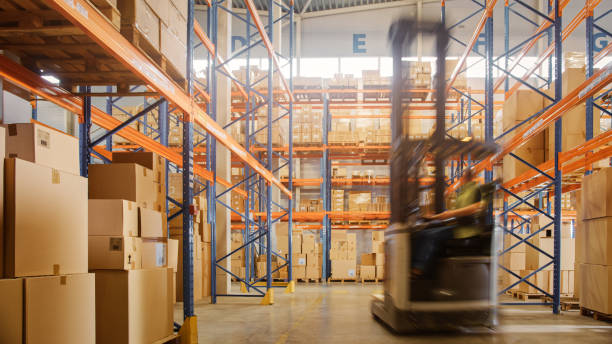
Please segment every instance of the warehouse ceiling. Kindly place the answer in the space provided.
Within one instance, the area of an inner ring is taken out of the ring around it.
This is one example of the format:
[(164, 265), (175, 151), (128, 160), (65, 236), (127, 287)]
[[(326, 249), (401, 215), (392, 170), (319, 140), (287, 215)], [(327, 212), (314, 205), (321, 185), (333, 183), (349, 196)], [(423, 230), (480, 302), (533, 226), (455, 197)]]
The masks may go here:
[[(295, 12), (299, 13), (303, 13), (328, 10), (345, 8), (350, 7), (395, 2), (404, 0), (294, 0), (295, 8)], [(258, 10), (264, 11), (268, 9), (269, 0), (252, 0)], [(233, 7), (242, 9), (246, 8), (244, 0), (233, 0), (232, 3)], [(290, 0), (281, 0), (283, 4), (288, 4)], [(198, 0), (197, 3), (204, 3), (204, 0)]]

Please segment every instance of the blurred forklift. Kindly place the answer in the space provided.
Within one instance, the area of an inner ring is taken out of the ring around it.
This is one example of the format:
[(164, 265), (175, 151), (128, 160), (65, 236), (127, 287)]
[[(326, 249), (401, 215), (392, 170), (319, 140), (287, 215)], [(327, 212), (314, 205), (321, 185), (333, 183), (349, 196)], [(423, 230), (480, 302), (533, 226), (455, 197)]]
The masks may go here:
[[(471, 160), (478, 160), (498, 151), (497, 145), (476, 142), (470, 138), (459, 140), (446, 135), (445, 124), (445, 101), (446, 97), (445, 60), (449, 36), (445, 27), (439, 23), (416, 22), (410, 19), (400, 19), (391, 26), (389, 36), (393, 52), (392, 124), (391, 191), (391, 224), (385, 231), (385, 271), (384, 294), (372, 296), (371, 311), (373, 316), (398, 333), (460, 331), (495, 327), (497, 323), (497, 311), (495, 235), (490, 200), (495, 188), (494, 183), (478, 185), (474, 182), (466, 183), (459, 193), (455, 210), (445, 211), (447, 184), (444, 173), (445, 161), (453, 157), (469, 154)], [(437, 56), (435, 88), (436, 96), (436, 129), (431, 137), (419, 140), (409, 139), (410, 128), (403, 128), (402, 118), (411, 103), (409, 78), (405, 75), (403, 59), (410, 55), (411, 47), (419, 33), (434, 37)], [(433, 159), (435, 170), (434, 185), (422, 186), (423, 167), (427, 157)], [(434, 215), (424, 214), (420, 204), (421, 196), (432, 188), (434, 196)]]

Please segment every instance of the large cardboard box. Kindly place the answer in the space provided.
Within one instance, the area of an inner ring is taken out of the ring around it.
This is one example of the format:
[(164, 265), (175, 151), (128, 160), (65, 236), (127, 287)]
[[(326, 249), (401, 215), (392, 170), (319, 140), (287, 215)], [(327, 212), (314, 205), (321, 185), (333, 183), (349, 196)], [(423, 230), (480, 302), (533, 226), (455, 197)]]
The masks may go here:
[(10, 158), (5, 160), (5, 212), (4, 257), (5, 277), (18, 277), (63, 274), (87, 273), (87, 179), (65, 172), (19, 159)]
[(145, 0), (146, 3), (157, 16), (164, 24), (168, 24), (169, 16), (169, 7), (171, 4), (171, 2), (167, 0)]
[(5, 129), (2, 127), (0, 127), (0, 189), (0, 194), (3, 195), (0, 199), (0, 277), (4, 276), (4, 259), (3, 255), (4, 245), (4, 181), (4, 171), (5, 149), (5, 144), (6, 140), (5, 135)]
[(37, 123), (19, 123), (7, 125), (8, 132), (6, 138), (6, 155), (10, 158), (17, 158), (35, 163), (52, 168), (78, 175), (80, 174), (79, 159), (79, 152), (78, 139), (53, 128)]
[(308, 279), (317, 279), (321, 278), (321, 273), (320, 266), (316, 265), (307, 265), (305, 271), (306, 275), (304, 276)]
[(606, 314), (612, 314), (612, 266), (588, 264), (581, 264), (580, 267), (580, 297), (581, 306), (586, 308)]
[(316, 253), (316, 236), (313, 234), (303, 234), (302, 239), (302, 253)]
[(137, 164), (131, 163), (121, 164), (95, 164), (89, 165), (89, 198), (94, 199), (124, 199), (136, 202), (139, 207), (160, 211), (162, 207), (157, 198), (157, 191), (159, 184), (154, 182), (152, 171)]
[[(194, 234), (193, 245), (193, 257), (194, 299), (196, 301), (202, 297), (202, 266), (201, 268), (202, 260), (202, 243), (199, 236), (196, 231)], [(178, 249), (177, 268), (176, 270), (177, 274), (176, 285), (177, 295), (176, 297), (177, 301), (183, 301), (183, 247), (183, 235), (172, 235), (172, 239), (178, 240)]]
[[(147, 40), (154, 49), (159, 50), (160, 46), (160, 20), (151, 7), (146, 4), (145, 0), (120, 0), (117, 7), (121, 13), (122, 34), (126, 35), (130, 35), (130, 31), (125, 29), (136, 28), (140, 33), (141, 36)], [(128, 40), (133, 37), (128, 36)]]
[[(167, 26), (163, 24), (161, 25), (160, 46), (160, 51), (168, 60), (181, 76), (186, 76), (186, 44), (182, 42), (180, 38), (176, 36), (172, 26)], [(177, 19), (178, 17), (171, 11), (172, 19)], [(186, 27), (186, 22), (181, 23)]]
[(581, 233), (583, 240), (582, 244), (584, 245), (583, 253), (583, 263), (603, 265), (612, 265), (612, 217), (604, 217), (596, 219), (586, 220), (582, 222), (583, 226)]
[[(572, 270), (574, 265), (575, 257), (575, 239), (567, 238), (561, 238), (561, 270)], [(535, 270), (549, 263), (551, 259), (542, 253), (530, 247), (526, 250), (526, 255), (525, 270)], [(535, 238), (535, 236), (531, 242), (545, 252), (552, 256), (554, 251), (554, 238)], [(553, 270), (553, 264), (549, 264), (544, 270)]]
[(364, 266), (375, 266), (376, 264), (376, 253), (366, 253), (361, 255), (361, 265)]
[(23, 343), (23, 294), (24, 288), (23, 279), (0, 279), (0, 303), (1, 307), (0, 316), (0, 343), (5, 343), (9, 344), (16, 343)]
[(612, 216), (612, 187), (612, 168), (604, 168), (599, 171), (590, 175), (584, 176), (582, 184), (582, 212), (584, 220), (593, 219), (603, 217)]
[(163, 215), (159, 212), (154, 210), (143, 208), (139, 208), (139, 222), (140, 236), (143, 238), (162, 238), (167, 236), (166, 228), (164, 228), (162, 219)]
[(377, 279), (384, 279), (384, 265), (377, 265), (376, 268), (376, 275)]
[(526, 264), (526, 253), (522, 252), (517, 252), (511, 251), (503, 254), (503, 265), (508, 269), (513, 271), (520, 270), (525, 270)]
[(331, 265), (332, 279), (357, 279), (356, 270), (356, 260), (332, 260)]
[(376, 279), (376, 266), (372, 265), (361, 265), (360, 268), (360, 278), (363, 280), (369, 280)]
[(374, 230), (376, 231), (372, 231), (372, 240), (375, 241), (384, 241), (384, 230)]
[(142, 238), (142, 268), (145, 269), (149, 268), (153, 268), (168, 267), (168, 261), (167, 257), (168, 247), (167, 238), (148, 239)]
[(176, 272), (178, 265), (178, 252), (179, 244), (178, 240), (174, 239), (168, 239), (167, 242), (167, 261), (168, 267), (173, 269), (174, 272)]
[(124, 200), (116, 200), (90, 199), (88, 202), (88, 223), (89, 221), (88, 231), (90, 236), (102, 235), (105, 236), (130, 236), (137, 237), (139, 233), (138, 228), (138, 208), (135, 202)]
[(126, 271), (96, 271), (96, 285), (95, 292), (96, 308), (95, 312), (96, 334), (96, 344), (143, 343), (152, 343), (172, 334), (173, 326), (173, 273), (171, 268), (156, 268)]
[(204, 242), (202, 245), (202, 260), (201, 258), (202, 266), (202, 297), (206, 298), (207, 297), (211, 296), (211, 273), (212, 269), (211, 258), (211, 243)]
[[(95, 279), (94, 274), (80, 274), (26, 278), (24, 290), (24, 343), (75, 344), (96, 343), (96, 334)], [(118, 307), (114, 303), (111, 307)]]
[(99, 236), (90, 236), (88, 249), (89, 255), (89, 270), (107, 269), (120, 270), (130, 270), (142, 268), (142, 242), (141, 238), (133, 237)]
[(292, 257), (292, 263), (294, 267), (301, 266), (306, 266), (307, 264), (307, 254), (293, 254)]
[(513, 233), (520, 237), (518, 238), (516, 237), (508, 233), (504, 233), (504, 249), (508, 248), (513, 247), (511, 251), (512, 252), (521, 253), (525, 253), (527, 248), (527, 243), (523, 242), (519, 244), (520, 240), (519, 238), (524, 238), (529, 234), (517, 233)]
[[(166, 160), (157, 154), (152, 152), (113, 152), (112, 157), (112, 163), (136, 163), (153, 171), (153, 180), (158, 183), (165, 185)], [(161, 3), (164, 1), (154, 1)]]

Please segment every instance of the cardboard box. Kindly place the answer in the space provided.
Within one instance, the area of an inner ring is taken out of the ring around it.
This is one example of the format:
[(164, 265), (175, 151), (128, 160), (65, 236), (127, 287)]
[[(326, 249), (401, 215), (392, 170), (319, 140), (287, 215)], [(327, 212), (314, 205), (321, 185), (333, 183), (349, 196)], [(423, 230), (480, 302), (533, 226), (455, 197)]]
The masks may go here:
[(202, 297), (205, 298), (211, 296), (211, 266), (212, 268), (211, 259), (211, 243), (204, 242), (202, 245), (202, 260), (201, 258), (202, 266)]
[(371, 280), (376, 279), (376, 266), (372, 265), (361, 265), (360, 268), (360, 278), (363, 280)]
[(313, 234), (303, 234), (302, 239), (302, 253), (316, 253), (316, 236)]
[(293, 254), (292, 258), (292, 262), (293, 266), (306, 266), (307, 264), (307, 255), (305, 254)]
[(5, 151), (5, 144), (6, 140), (5, 135), (5, 129), (0, 126), (0, 190), (0, 194), (3, 195), (0, 199), (0, 277), (4, 276), (4, 253), (3, 255), (4, 247), (4, 228), (5, 224), (4, 219), (4, 182), (4, 177)]
[(511, 251), (513, 253), (526, 253), (527, 245), (525, 242), (523, 242), (517, 245), (517, 243), (519, 243), (521, 239), (518, 239), (527, 237), (528, 234), (519, 233), (515, 233), (519, 238), (517, 238), (509, 233), (505, 233), (504, 236), (504, 249), (508, 248), (513, 247)]
[(503, 264), (507, 269), (515, 271), (516, 270), (525, 270), (526, 264), (526, 253), (518, 252), (511, 251), (504, 254), (503, 257)]
[(89, 256), (89, 270), (107, 269), (118, 270), (130, 270), (142, 268), (142, 242), (141, 238), (133, 237), (97, 236), (90, 236), (88, 248)]
[(361, 255), (361, 265), (364, 266), (375, 266), (376, 264), (376, 253), (367, 253)]
[(39, 123), (19, 123), (7, 125), (6, 146), (6, 156), (10, 158), (17, 158), (76, 175), (80, 175), (79, 158), (79, 146), (78, 138), (68, 135), (58, 130)]
[(333, 279), (357, 279), (356, 268), (356, 260), (332, 260), (331, 265), (331, 271)]
[[(202, 277), (201, 261), (202, 257), (202, 244), (197, 233), (194, 233), (193, 244), (193, 252), (194, 280), (194, 300), (198, 301), (201, 297)], [(183, 301), (183, 258), (182, 254), (183, 250), (183, 235), (172, 235), (172, 239), (178, 240), (178, 247), (177, 270), (176, 268), (177, 276), (176, 283), (177, 297), (177, 301)]]
[(288, 240), (289, 242), (288, 236), (282, 235), (278, 235), (277, 233), (276, 240), (276, 250), (279, 254), (284, 255), (289, 253), (288, 249), (289, 245)]
[(292, 253), (302, 253), (302, 235), (293, 235), (292, 238)]
[(123, 0), (118, 2), (118, 9), (121, 14), (122, 34), (127, 35), (129, 40), (131, 38), (125, 28), (137, 28), (141, 35), (154, 49), (159, 50), (160, 46), (160, 20), (151, 7), (145, 3), (145, 0)]
[[(112, 157), (112, 163), (135, 163), (153, 171), (153, 181), (165, 185), (166, 160), (157, 154), (152, 152), (113, 152)], [(153, 2), (163, 3), (164, 1), (157, 0)]]
[(384, 241), (372, 241), (372, 252), (377, 253), (384, 253)]
[(384, 241), (384, 230), (375, 230), (377, 231), (372, 231), (372, 240), (375, 241)]
[(178, 240), (172, 239), (167, 239), (167, 260), (168, 268), (172, 268), (175, 273), (177, 271), (178, 261), (178, 252), (179, 244)]
[(585, 220), (603, 217), (612, 216), (612, 192), (609, 191), (612, 190), (612, 168), (604, 168), (599, 171), (592, 174), (584, 176), (582, 184), (582, 205), (583, 219)]
[(95, 315), (96, 329), (96, 343), (100, 344), (109, 343), (152, 343), (173, 334), (173, 294), (173, 273), (171, 268), (156, 268), (127, 271), (100, 271), (96, 273), (95, 299), (96, 303)]
[(87, 273), (87, 179), (65, 172), (19, 159), (5, 159), (5, 186), (4, 269), (5, 277), (18, 277), (63, 274)]
[(169, 16), (169, 7), (171, 4), (171, 2), (167, 0), (145, 0), (146, 3), (157, 16), (164, 24), (168, 24)]
[(380, 266), (384, 265), (384, 261), (385, 257), (384, 253), (377, 253), (375, 254), (376, 260), (376, 264), (374, 265), (378, 265)]
[[(575, 258), (575, 239), (565, 238), (561, 238), (561, 270), (569, 270), (573, 269)], [(552, 259), (530, 247), (527, 249), (525, 257), (525, 270), (535, 270), (549, 263)], [(552, 256), (554, 251), (554, 238), (535, 238), (535, 237), (529, 240), (542, 250)], [(553, 270), (553, 264), (549, 264), (544, 270)]]
[(23, 343), (23, 304), (24, 294), (23, 296), (24, 286), (23, 279), (0, 279), (0, 305), (2, 305), (2, 310), (0, 313), (0, 343)]
[(310, 253), (312, 254), (307, 254), (306, 260), (307, 266), (317, 266), (321, 265), (319, 263), (318, 254), (314, 254)]
[(88, 231), (90, 236), (95, 236), (99, 235), (108, 236), (128, 236), (137, 237), (139, 233), (138, 228), (138, 209), (135, 202), (124, 200), (114, 200), (90, 199), (88, 202), (88, 223), (89, 221)]
[[(176, 25), (167, 26), (164, 24), (161, 25), (160, 40), (160, 51), (168, 60), (181, 76), (186, 76), (186, 43), (180, 41), (182, 39), (175, 35), (174, 28)], [(171, 12), (171, 20), (175, 20), (179, 18), (175, 13)], [(183, 24), (186, 28), (186, 23), (183, 19), (181, 24)], [(173, 9), (173, 6), (169, 7)]]
[(337, 241), (346, 241), (347, 239), (347, 231), (345, 230), (332, 230), (331, 233), (331, 240), (332, 242)]
[(161, 186), (153, 181), (153, 175), (152, 171), (137, 164), (129, 163), (124, 164), (95, 164), (89, 165), (89, 198), (94, 199), (124, 199), (136, 202), (139, 207), (159, 211), (162, 209), (162, 205), (158, 203), (157, 194), (157, 189)]
[(307, 265), (305, 271), (305, 277), (308, 279), (317, 279), (321, 278), (321, 274), (320, 269), (318, 265)]
[(71, 344), (96, 343), (96, 334), (95, 279), (94, 274), (80, 274), (26, 278), (24, 286), (24, 336), (25, 343)]
[(606, 314), (612, 314), (612, 266), (588, 264), (580, 264), (580, 271), (580, 298), (581, 307), (583, 307)]
[(143, 208), (139, 208), (139, 222), (140, 236), (143, 238), (162, 238), (167, 236), (167, 233), (163, 225), (162, 219), (163, 215), (159, 212), (154, 210)]
[(153, 239), (148, 239), (142, 238), (142, 269), (152, 268), (167, 267), (167, 256), (168, 248), (167, 239), (163, 238)]
[(612, 265), (612, 217), (604, 217), (602, 218), (587, 220), (583, 221), (582, 236), (584, 240), (583, 260), (581, 262), (590, 264), (607, 265)]
[(377, 265), (376, 268), (376, 277), (379, 279), (384, 279), (384, 264), (383, 266)]

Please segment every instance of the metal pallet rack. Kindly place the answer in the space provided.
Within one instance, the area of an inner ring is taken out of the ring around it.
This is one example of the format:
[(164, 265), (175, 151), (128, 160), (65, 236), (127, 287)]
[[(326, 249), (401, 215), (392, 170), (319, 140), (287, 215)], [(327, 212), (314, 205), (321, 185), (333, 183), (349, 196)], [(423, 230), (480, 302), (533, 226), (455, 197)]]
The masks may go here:
[[(273, 149), (273, 124), (286, 119), (290, 129), (293, 121), (293, 93), (292, 77), (293, 73), (294, 9), (293, 0), (287, 5), (283, 2), (268, 0), (267, 26), (262, 20), (252, 0), (245, 0), (246, 11), (237, 11), (222, 1), (213, 1), (209, 16), (214, 44), (218, 38), (215, 28), (220, 10), (245, 24), (245, 46), (223, 60), (213, 59), (209, 65), (212, 84), (211, 92), (212, 96), (211, 110), (214, 116), (216, 110), (216, 74), (224, 74), (232, 79), (243, 99), (244, 106), (225, 127), (240, 126), (244, 122), (246, 153), (263, 165), (274, 175), (278, 176), (279, 170), (286, 166), (291, 173), (293, 166), (292, 149), (293, 141), (291, 129), (288, 134), (288, 155), (280, 154)], [(244, 178), (221, 193), (217, 193), (215, 186), (208, 188), (207, 196), (210, 209), (214, 209), (217, 203), (230, 210), (234, 221), (244, 223), (233, 227), (242, 231), (243, 244), (222, 257), (214, 260), (212, 277), (212, 302), (216, 303), (218, 297), (264, 297), (262, 304), (271, 304), (273, 287), (287, 287), (288, 291), (293, 291), (291, 239), (293, 213), (292, 209), (291, 176), (288, 181), (289, 189), (282, 186), (281, 190), (287, 197), (287, 207), (281, 204), (280, 199), (274, 201), (271, 185), (254, 173), (250, 166), (244, 165)], [(288, 219), (288, 250), (287, 257), (273, 249), (273, 228), (282, 218)], [(245, 287), (242, 293), (227, 293), (221, 294), (216, 291), (216, 273), (217, 269), (228, 274), (242, 283)], [(251, 61), (256, 49), (264, 46), (268, 57), (268, 69), (265, 77), (250, 81)], [(275, 40), (275, 27), (283, 23), (289, 23), (289, 54), (285, 56), (274, 48)], [(222, 197), (236, 187), (244, 187), (247, 194), (246, 199), (245, 210), (241, 211), (222, 201)], [(245, 251), (245, 278), (241, 277), (224, 267), (222, 263), (241, 250)], [(228, 74), (228, 63), (239, 58), (246, 58), (246, 80), (242, 81)], [(214, 174), (216, 164), (215, 151), (215, 140), (211, 139), (208, 143), (207, 165)], [(256, 276), (255, 265), (256, 252), (266, 256), (266, 276)], [(273, 283), (273, 273), (287, 267), (287, 280), (283, 283)], [(255, 127), (259, 109), (266, 109), (265, 125)], [(213, 252), (215, 244), (215, 213), (209, 212), (209, 222), (212, 226)], [(256, 135), (262, 131), (266, 132), (266, 142), (257, 142)], [(290, 67), (288, 82), (280, 70), (286, 66)], [(273, 255), (283, 263), (273, 269), (272, 259)], [(281, 90), (275, 90), (274, 78), (280, 78)], [(257, 86), (265, 82), (267, 91), (261, 91)], [(274, 117), (274, 109), (279, 109), (279, 117)], [(280, 208), (280, 212), (273, 212), (273, 208)]]
[[(208, 132), (206, 142), (218, 141), (238, 157), (269, 190), (274, 186), (288, 192), (272, 172), (249, 153), (206, 113), (206, 103), (212, 101), (205, 86), (193, 82), (193, 51), (194, 33), (213, 56), (215, 47), (194, 19), (194, 0), (189, 0), (188, 27), (187, 76), (188, 85), (187, 90), (179, 86), (153, 62), (119, 33), (112, 23), (86, 0), (45, 0), (41, 3), (49, 9), (49, 15), (66, 20), (63, 29), (70, 35), (75, 34), (87, 40), (86, 46), (122, 68), (116, 72), (84, 73), (65, 73), (75, 78), (72, 84), (81, 85), (78, 92), (72, 92), (59, 85), (53, 84), (32, 71), (4, 56), (0, 56), (0, 75), (10, 83), (30, 92), (36, 106), (37, 99), (44, 99), (77, 115), (79, 119), (79, 153), (81, 173), (85, 177), (93, 155), (107, 163), (112, 159), (112, 135), (118, 135), (132, 142), (134, 146), (121, 148), (145, 149), (158, 154), (183, 172), (183, 203), (167, 199), (181, 208), (180, 213), (170, 214), (170, 219), (183, 213), (183, 258), (184, 262), (183, 287), (184, 298), (183, 307), (185, 321), (194, 317), (193, 298), (193, 263), (192, 190), (195, 174), (207, 182), (207, 190), (213, 189), (216, 184), (231, 188), (231, 192), (246, 196), (245, 191), (216, 176), (210, 164), (206, 168), (194, 164), (194, 152), (193, 131)], [(145, 100), (144, 109), (124, 122), (112, 117), (113, 108), (122, 109), (115, 103), (123, 96), (143, 96), (156, 99), (151, 105)], [(183, 122), (183, 148), (168, 147), (168, 132), (169, 118)], [(147, 85), (144, 92), (135, 87), (126, 92), (107, 86), (106, 92), (92, 92), (90, 85), (118, 85), (122, 80), (115, 79), (119, 73), (133, 84)], [(147, 129), (146, 113), (158, 109), (159, 129), (142, 133), (128, 126), (134, 122), (140, 120)], [(26, 54), (33, 51), (39, 51), (40, 47), (14, 44), (3, 48)], [(106, 108), (103, 110), (91, 105), (94, 97), (106, 97)], [(90, 136), (93, 123), (107, 132), (95, 139)], [(44, 27), (30, 30), (32, 35), (50, 28)], [(30, 8), (26, 7), (14, 10), (26, 15)], [(38, 115), (35, 106), (31, 112), (34, 120)], [(95, 79), (86, 79), (91, 75), (95, 75)]]
[[(561, 152), (561, 116), (579, 103), (587, 101), (586, 125), (592, 127), (593, 104), (589, 99), (595, 95), (597, 100), (603, 96), (597, 93), (611, 82), (609, 65), (593, 76), (592, 63), (597, 59), (593, 53), (593, 28), (609, 35), (606, 30), (593, 24), (593, 11), (601, 1), (587, 1), (585, 6), (566, 28), (562, 29), (562, 9), (570, 2), (558, 0), (549, 2), (548, 15), (520, 1), (504, 1), (505, 35), (504, 54), (496, 59), (492, 55), (493, 39), (492, 12), (496, 1), (492, 0), (480, 5), (484, 11), (472, 38), (466, 45), (471, 49), (484, 27), (486, 38), (486, 54), (482, 57), (486, 60), (485, 101), (485, 140), (501, 142), (502, 152), (479, 162), (474, 162), (472, 169), (476, 172), (485, 172), (485, 180), (490, 181), (492, 177), (492, 166), (507, 154), (517, 159), (511, 152), (554, 122), (555, 148), (555, 158), (538, 166), (534, 166), (524, 161), (532, 170), (502, 185), (501, 189), (504, 194), (504, 209), (500, 214), (504, 219), (503, 230), (505, 235), (512, 235), (519, 241), (500, 253), (501, 256), (522, 243), (547, 256), (551, 261), (543, 267), (522, 278), (501, 265), (500, 267), (520, 280), (501, 291), (500, 294), (520, 283), (525, 283), (553, 299), (552, 303), (539, 303), (553, 306), (553, 312), (558, 314), (560, 302), (560, 240), (562, 211), (561, 206), (561, 193), (580, 187), (575, 185), (562, 186), (562, 174), (577, 170), (603, 158), (609, 157), (610, 149), (604, 148), (589, 157), (589, 152), (609, 142), (610, 133), (605, 133), (592, 140), (592, 131), (587, 133), (587, 142), (567, 152)], [(507, 98), (520, 87), (524, 86), (541, 94), (553, 103), (505, 133), (493, 139), (492, 95), (503, 84)], [(587, 22), (587, 81), (564, 98), (561, 93), (562, 53), (562, 42), (585, 18)], [(515, 210), (521, 204), (527, 205), (537, 214), (542, 214), (553, 220), (550, 224), (524, 238), (520, 238), (513, 230), (530, 222)], [(540, 55), (535, 66), (519, 77), (512, 73), (521, 60), (544, 34), (548, 37), (549, 47)], [(510, 14), (514, 14), (537, 27), (533, 35), (514, 47), (510, 47)], [(526, 280), (549, 265), (553, 266), (554, 281), (552, 296)], [(552, 225), (554, 233), (554, 253), (550, 255), (530, 243), (528, 239)], [(550, 97), (528, 81), (542, 63), (548, 60), (548, 76), (535, 75), (547, 86), (555, 79), (555, 97)], [(528, 203), (546, 191), (554, 197), (554, 210), (552, 214)], [(539, 25), (521, 14), (521, 9), (534, 13), (544, 21)], [(520, 224), (507, 228), (508, 215), (515, 215)], [(504, 74), (493, 83), (493, 68)], [(600, 58), (608, 55), (611, 48), (607, 47), (598, 54)], [(451, 183), (452, 188), (458, 187), (462, 181), (456, 180)], [(566, 163), (570, 159), (585, 155), (581, 160)], [(453, 77), (464, 67), (459, 66), (453, 73)], [(599, 20), (608, 15), (609, 11), (595, 19)], [(516, 80), (513, 86), (509, 85), (509, 78)], [(508, 204), (508, 198), (515, 198), (515, 202)], [(443, 20), (446, 14), (443, 0)], [(511, 137), (501, 141), (507, 134)], [(528, 192), (524, 196), (518, 192)], [(554, 59), (548, 59), (554, 53)], [(511, 64), (510, 57), (515, 57)], [(602, 110), (607, 110), (597, 105)]]

